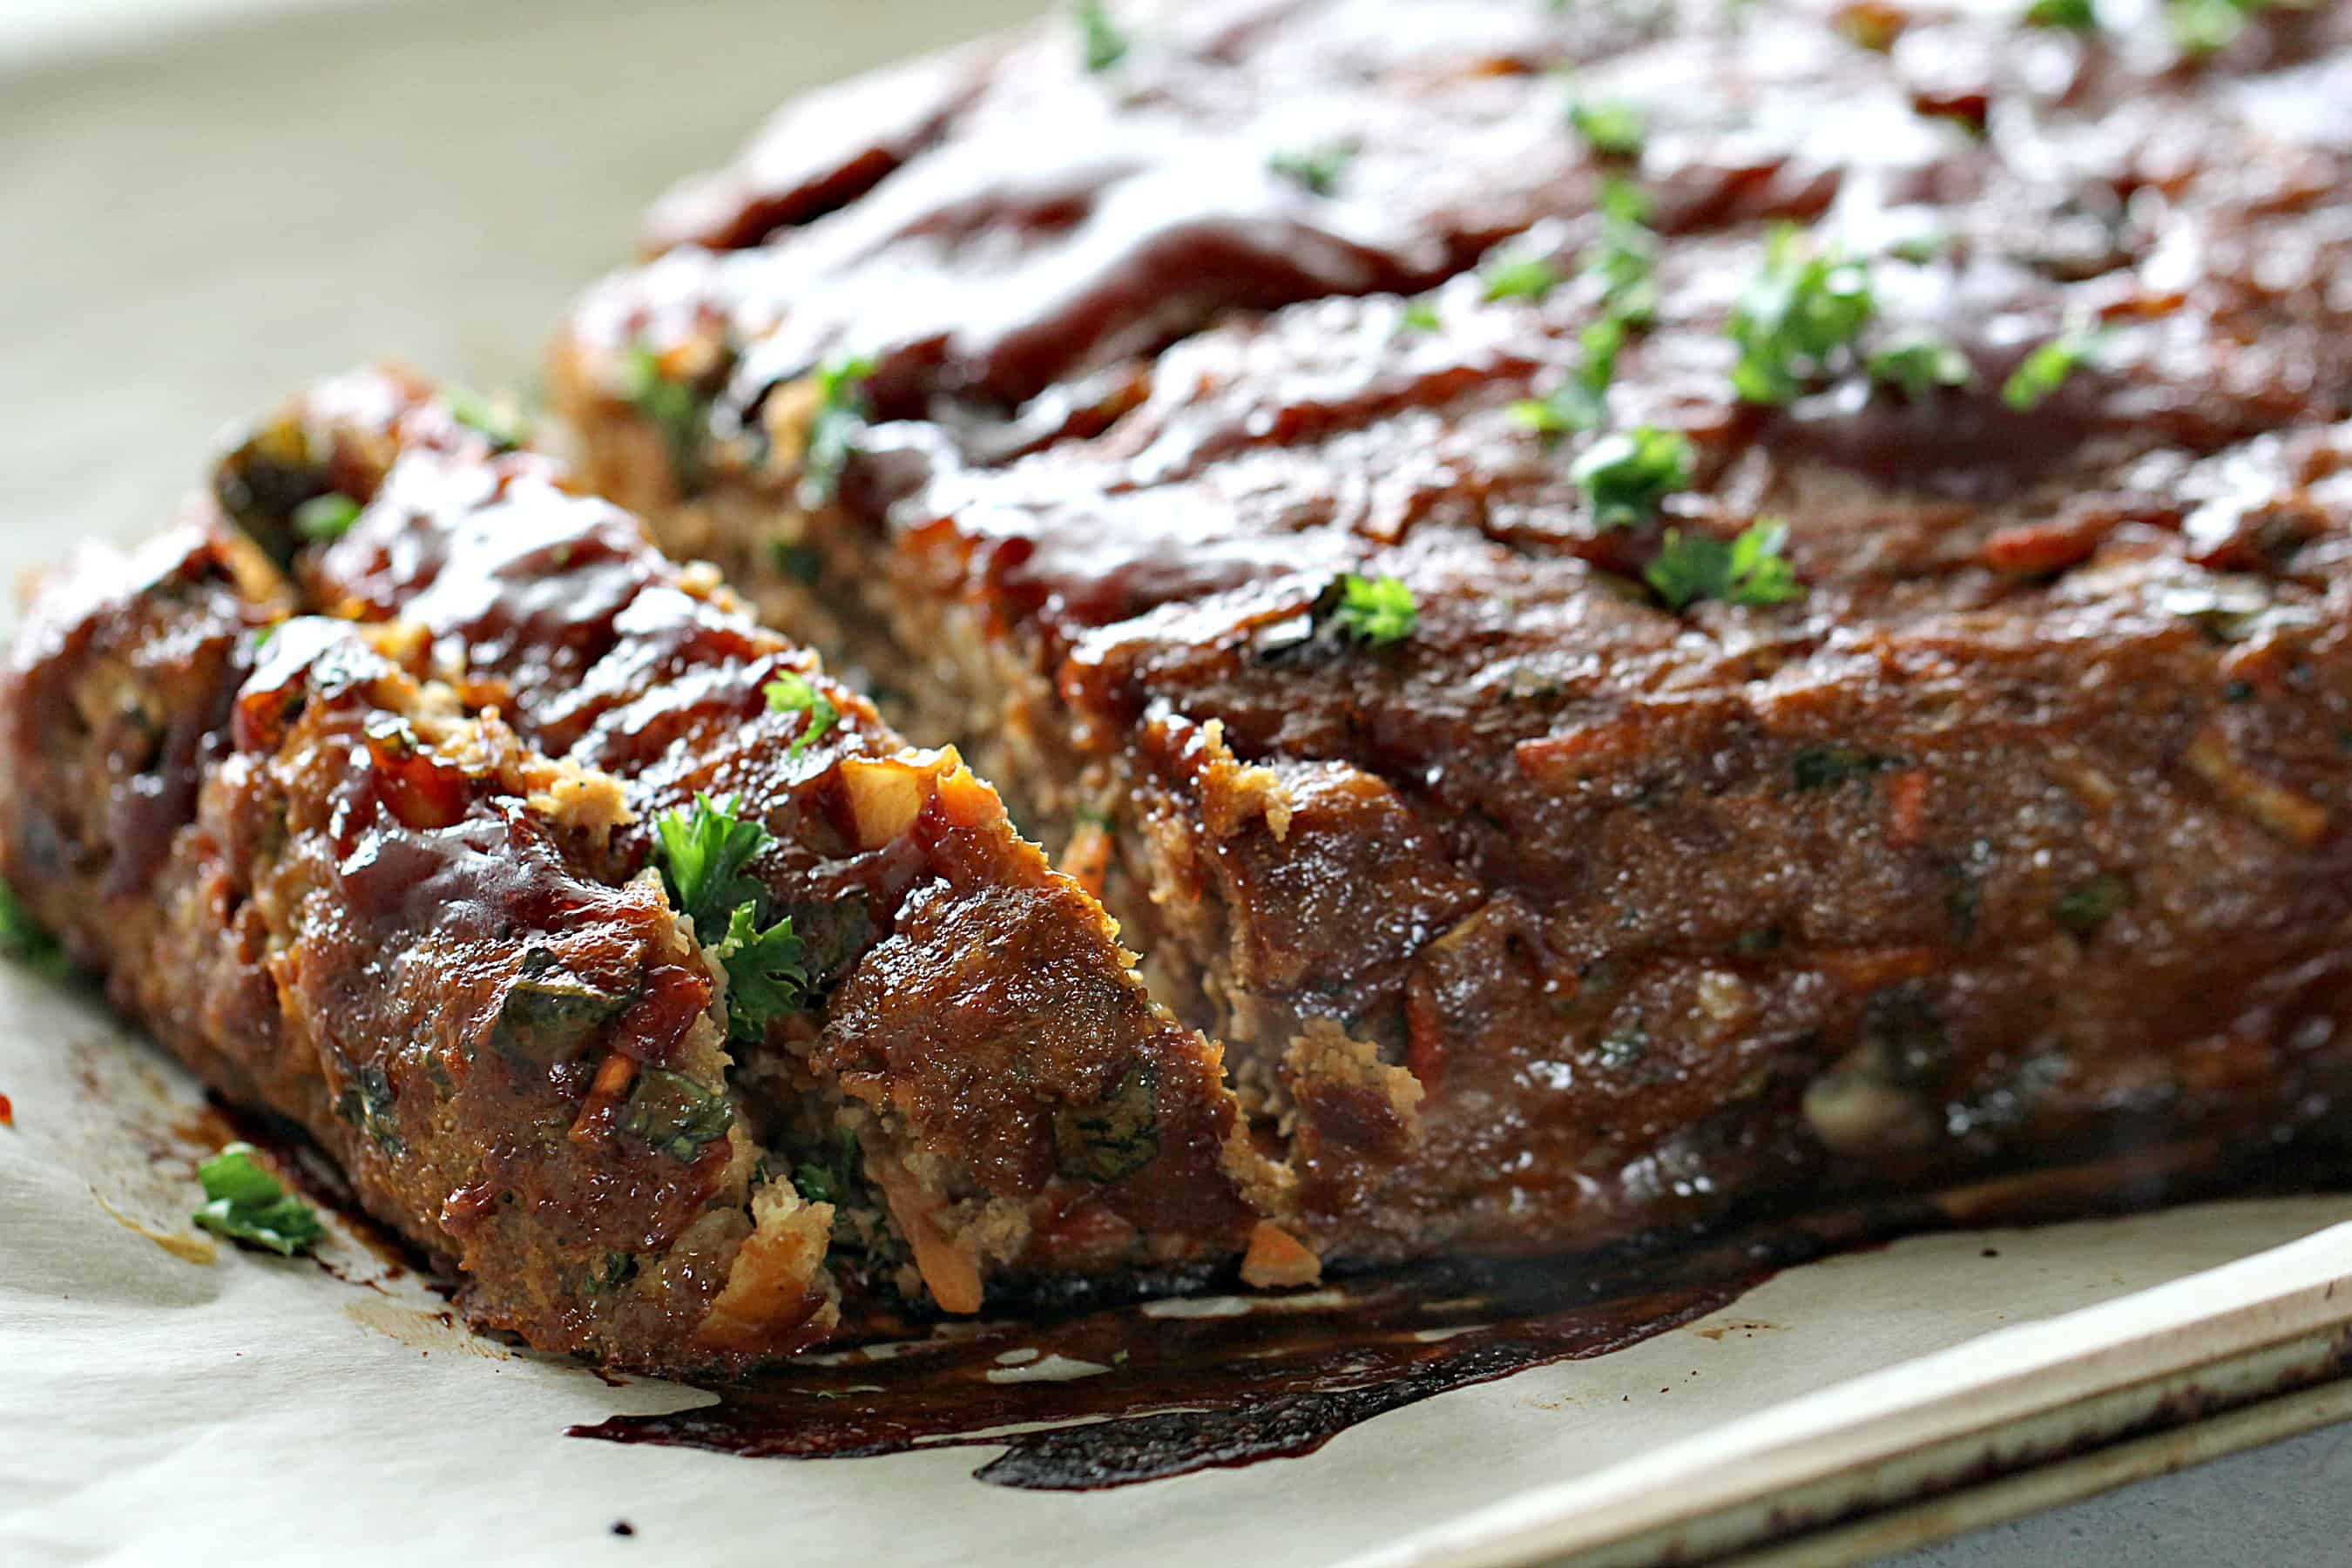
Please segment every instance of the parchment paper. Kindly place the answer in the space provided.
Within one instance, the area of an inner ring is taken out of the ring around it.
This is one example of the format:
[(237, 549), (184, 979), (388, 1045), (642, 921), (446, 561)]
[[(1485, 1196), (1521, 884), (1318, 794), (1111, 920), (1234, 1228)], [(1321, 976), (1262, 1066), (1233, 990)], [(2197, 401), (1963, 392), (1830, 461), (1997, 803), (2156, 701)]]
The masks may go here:
[(1318, 1456), (1097, 1494), (1026, 1494), (971, 1480), (985, 1448), (801, 1464), (565, 1437), (567, 1423), (691, 1405), (709, 1396), (645, 1379), (613, 1388), (583, 1369), (478, 1341), (446, 1320), (442, 1300), (340, 1235), (317, 1264), (220, 1249), (194, 1262), (131, 1226), (142, 1224), (183, 1248), (207, 1249), (185, 1217), (198, 1199), (184, 1126), (195, 1101), (182, 1075), (88, 1002), (13, 972), (0, 977), (0, 1089), (15, 1100), (17, 1126), (0, 1133), (0, 1552), (13, 1562), (412, 1560), (444, 1552), (537, 1562), (898, 1563), (1317, 1564), (1338, 1563), (1541, 1485), (1593, 1474), (1853, 1378), (2029, 1319), (2092, 1305), (2305, 1235), (2346, 1215), (2340, 1199), (2226, 1204), (2112, 1223), (1923, 1238), (1787, 1272), (1714, 1317), (1625, 1352), (1442, 1396), (1343, 1434)]
[[(1597, 1474), (1835, 1384), (2032, 1318), (2092, 1305), (2299, 1237), (2347, 1215), (2333, 1199), (2231, 1205), (2031, 1233), (1927, 1238), (1787, 1273), (1714, 1319), (1624, 1352), (1440, 1397), (1344, 1434), (1317, 1457), (1088, 1496), (1010, 1492), (969, 1479), (984, 1449), (799, 1465), (569, 1439), (565, 1425), (705, 1398), (652, 1382), (611, 1388), (585, 1371), (484, 1344), (446, 1322), (440, 1300), (341, 1237), (323, 1255), (341, 1273), (221, 1249), (197, 1262), (186, 1080), (87, 1001), (14, 972), (0, 974), (0, 1080), (18, 1123), (0, 1131), (0, 1560), (11, 1563), (414, 1561), (961, 1563), (1321, 1564), (1343, 1561), (1544, 1485)], [(789, 89), (1021, 15), (1022, 0), (873, 0), (854, 9), (743, 0), (633, 9), (607, 4), (320, 7), (144, 44), (36, 52), (0, 34), (0, 575), (56, 556), (76, 536), (143, 534), (194, 479), (211, 432), (314, 375), (385, 352), (488, 385), (525, 378), (555, 314), (586, 278), (622, 257), (635, 212), (675, 173), (714, 160)]]

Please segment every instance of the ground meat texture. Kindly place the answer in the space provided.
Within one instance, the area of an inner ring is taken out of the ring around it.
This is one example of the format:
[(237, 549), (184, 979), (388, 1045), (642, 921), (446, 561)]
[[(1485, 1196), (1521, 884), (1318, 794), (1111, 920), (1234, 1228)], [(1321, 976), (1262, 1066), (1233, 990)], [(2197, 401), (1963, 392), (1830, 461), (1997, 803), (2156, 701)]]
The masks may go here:
[[(2155, 12), (2137, 30), (2077, 32), (1926, 5), (1857, 39), (1850, 7), (1334, 4), (1125, 11), (1132, 63), (1090, 75), (1057, 28), (943, 62), (929, 112), (894, 121), (886, 174), (797, 205), (816, 175), (772, 138), (656, 221), (657, 259), (598, 287), (556, 349), (557, 384), (597, 485), (647, 511), (666, 545), (721, 560), (761, 608), (872, 675), (926, 736), (953, 736), (1139, 938), (1160, 996), (1223, 1040), (1257, 1142), (1278, 1163), (1265, 1205), (1326, 1258), (1550, 1248), (1823, 1191), (1916, 1187), (2160, 1139), (2260, 1137), (2339, 1118), (2352, 966), (2352, 23), (2342, 7), (2263, 7), (2221, 54), (2184, 57)], [(1875, 318), (1794, 374), (1785, 403), (1742, 396), (1733, 328), (1787, 221), (1867, 268)], [(1612, 175), (1643, 192), (1654, 267), (1590, 429), (1536, 429), (1526, 409), (1588, 369), (1587, 328), (1619, 308), (1600, 195)], [(1784, 603), (1671, 602), (1649, 584), (1672, 531), (1726, 541), (1774, 519), (1802, 594)], [(1603, 514), (1575, 465), (1607, 436), (1649, 424), (1691, 442), (1689, 480), (1630, 518)], [(831, 487), (805, 482), (828, 409), (811, 369), (845, 348), (874, 356), (856, 449)], [(1400, 578), (1419, 625), (1381, 646), (1347, 635), (1329, 612), (1342, 574)], [(1598, 147), (1569, 126), (1558, 65), (1580, 101), (1631, 103), (1647, 122), (1639, 151)], [(2040, 348), (2105, 329), (2104, 342), (2034, 398), (2004, 395)], [(1946, 351), (1919, 385), (1870, 360), (1922, 339)], [(651, 420), (631, 363), (683, 390), (683, 420)], [(1328, 181), (1284, 176), (1279, 153), (1348, 146)]]
[[(899, 1291), (957, 1312), (977, 1310), (992, 1282), (1110, 1276), (1229, 1262), (1263, 1215), (1242, 1194), (1262, 1181), (1214, 1047), (1151, 1001), (1099, 903), (1014, 831), (996, 794), (949, 752), (911, 751), (862, 697), (824, 675), (810, 654), (754, 623), (708, 570), (674, 567), (623, 511), (570, 490), (561, 468), (541, 453), (503, 449), (406, 377), (371, 371), (328, 383), (275, 417), (224, 465), (215, 489), (241, 498), (247, 454), (303, 431), (313, 472), (364, 509), (334, 542), (298, 547), (291, 561), (308, 605), (412, 638), (423, 666), (562, 763), (612, 780), (627, 812), (604, 844), (604, 875), (626, 881), (654, 860), (658, 821), (702, 798), (730, 799), (773, 839), (747, 868), (772, 910), (791, 916), (810, 958), (805, 1005), (732, 1038), (739, 1086), (764, 1103), (767, 1143), (778, 1170), (820, 1169), (819, 1188), (857, 1192), (878, 1230), (842, 1226), (833, 1263), (854, 1300)], [(806, 681), (812, 703), (779, 709), (769, 689), (782, 678)], [(249, 507), (241, 520), (260, 540), (288, 537)]]
[(333, 619), (285, 617), (291, 595), (268, 563), (236, 534), (200, 525), (173, 531), (128, 558), (93, 550), (51, 579), (37, 598), (0, 690), (5, 732), (0, 860), (11, 884), (120, 1005), (223, 1094), (294, 1121), (342, 1165), (365, 1208), (463, 1275), (462, 1304), (474, 1323), (549, 1348), (641, 1368), (726, 1367), (792, 1351), (835, 1328), (834, 1291), (811, 1253), (790, 1269), (759, 1266), (795, 1232), (828, 1225), (831, 1211), (753, 1184), (754, 1150), (730, 1100), (710, 975), (654, 883), (607, 877), (609, 826), (567, 804), (611, 786), (537, 753), (493, 715), (467, 713), (446, 689), (422, 686), (397, 662), (398, 644)]

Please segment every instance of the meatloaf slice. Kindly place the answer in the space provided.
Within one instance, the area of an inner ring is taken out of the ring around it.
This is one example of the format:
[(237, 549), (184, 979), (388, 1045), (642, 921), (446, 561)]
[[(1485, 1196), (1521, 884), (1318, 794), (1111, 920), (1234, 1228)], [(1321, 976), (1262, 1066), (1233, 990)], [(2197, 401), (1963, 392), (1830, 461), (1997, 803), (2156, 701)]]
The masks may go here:
[(837, 1294), (819, 1265), (833, 1212), (758, 1173), (760, 1152), (721, 1087), (728, 1062), (707, 967), (653, 879), (615, 878), (608, 837), (625, 810), (613, 779), (534, 752), (506, 725), (404, 674), (383, 640), (333, 620), (287, 617), (286, 585), (242, 539), (199, 523), (173, 531), (129, 557), (94, 550), (50, 582), (15, 647), (5, 681), (0, 853), (10, 883), (125, 1009), (225, 1095), (296, 1121), (339, 1161), (366, 1208), (463, 1273), (469, 1317), (541, 1346), (640, 1367), (717, 1364), (797, 1349), (837, 1326)]
[[(616, 875), (657, 859), (664, 830), (723, 800), (763, 843), (735, 872), (761, 922), (788, 918), (801, 955), (797, 1005), (742, 1012), (743, 964), (728, 962), (736, 1087), (761, 1102), (779, 1170), (816, 1171), (837, 1200), (855, 1188), (869, 1217), (835, 1236), (835, 1268), (953, 1311), (977, 1310), (988, 1281), (1129, 1276), (1223, 1263), (1240, 1251), (1259, 1215), (1242, 1193), (1270, 1179), (1240, 1131), (1217, 1047), (1151, 1002), (1097, 901), (1013, 830), (995, 793), (948, 752), (915, 752), (803, 649), (752, 623), (709, 569), (672, 566), (625, 513), (569, 489), (562, 469), (398, 373), (364, 372), (322, 384), (268, 422), (222, 465), (215, 489), (232, 516), (289, 560), (307, 605), (356, 622), (398, 624), (424, 668), (552, 757), (612, 780), (628, 811), (611, 840)], [(303, 540), (290, 520), (325, 495), (355, 509), (331, 542)], [(750, 933), (706, 928), (695, 932), (707, 948)], [(845, 1167), (832, 1152), (845, 1134), (856, 1144)]]
[(227, 1096), (295, 1120), (348, 1170), (365, 1206), (462, 1272), (472, 1317), (542, 1346), (650, 1370), (739, 1367), (842, 1334), (887, 1331), (916, 1309), (969, 1312), (1006, 1293), (1187, 1279), (1281, 1243), (1244, 1190), (1272, 1191), (1273, 1171), (1244, 1137), (1216, 1047), (1149, 999), (1099, 903), (1013, 831), (996, 795), (948, 752), (912, 751), (802, 650), (750, 622), (709, 570), (671, 567), (624, 513), (567, 489), (558, 466), (402, 374), (367, 372), (326, 384), (265, 423), (223, 462), (194, 521), (129, 559), (97, 552), (44, 586), (0, 693), (7, 731), (0, 868), (117, 1001)]
[[(812, 627), (969, 749), (1139, 933), (1163, 996), (1221, 1037), (1255, 1124), (1286, 1145), (1299, 1234), (1328, 1258), (1561, 1247), (1768, 1196), (1924, 1184), (2163, 1137), (2264, 1138), (2339, 1121), (2352, 1005), (2352, 24), (2342, 8), (2263, 8), (2221, 53), (2189, 55), (2155, 15), (2123, 33), (2054, 29), (1960, 7), (1681, 7), (1630, 22), (1616, 8), (1303, 4), (1136, 23), (1134, 78), (1080, 77), (1039, 39), (986, 58), (987, 84), (865, 195), (737, 251), (680, 247), (592, 295), (555, 361), (596, 481), (648, 510), (667, 542), (726, 560), (772, 616)], [(1340, 256), (1363, 222), (1399, 237), (1361, 270), (1163, 265), (1171, 235), (1276, 235), (1291, 259)], [(1291, 177), (1295, 103), (1329, 110), (1354, 151)], [(1158, 349), (1218, 312), (1302, 300)], [(1573, 59), (1575, 117), (1534, 68)], [(1197, 104), (1201, 134), (1151, 140)]]

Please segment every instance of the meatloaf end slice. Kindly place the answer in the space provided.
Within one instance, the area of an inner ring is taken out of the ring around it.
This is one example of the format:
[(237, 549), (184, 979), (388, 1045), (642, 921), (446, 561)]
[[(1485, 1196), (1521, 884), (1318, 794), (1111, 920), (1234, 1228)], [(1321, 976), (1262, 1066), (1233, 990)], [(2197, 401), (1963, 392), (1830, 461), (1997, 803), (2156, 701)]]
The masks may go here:
[[(1073, 1283), (1128, 1289), (1228, 1268), (1278, 1202), (1278, 1174), (1246, 1138), (1217, 1046), (1152, 1002), (1098, 901), (1014, 830), (996, 793), (949, 751), (914, 750), (803, 648), (758, 626), (707, 567), (673, 566), (615, 507), (575, 492), (562, 469), (400, 373), (367, 371), (323, 384), (264, 423), (221, 467), (215, 489), (232, 516), (289, 562), (309, 607), (366, 625), (402, 627), (421, 667), (552, 758), (610, 780), (628, 810), (611, 836), (609, 875), (625, 879), (665, 860), (665, 834), (724, 803), (759, 846), (737, 871), (755, 924), (788, 918), (802, 958), (793, 1005), (733, 1009), (730, 1084), (752, 1102), (777, 1171), (810, 1172), (846, 1216), (835, 1227), (834, 1270), (953, 1312)], [(324, 495), (352, 510), (332, 541), (305, 540), (291, 519)], [(749, 933), (698, 928), (706, 950)]]

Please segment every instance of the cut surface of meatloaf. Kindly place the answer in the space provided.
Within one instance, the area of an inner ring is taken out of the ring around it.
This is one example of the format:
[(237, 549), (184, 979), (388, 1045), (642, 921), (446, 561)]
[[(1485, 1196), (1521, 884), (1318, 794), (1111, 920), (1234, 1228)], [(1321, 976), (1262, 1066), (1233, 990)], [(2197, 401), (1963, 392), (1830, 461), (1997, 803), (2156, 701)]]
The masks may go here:
[[(816, 177), (835, 142), (773, 134), (656, 215), (654, 259), (598, 287), (556, 350), (558, 393), (587, 444), (586, 473), (908, 705), (919, 734), (954, 735), (1138, 937), (1161, 997), (1220, 1037), (1252, 1123), (1285, 1157), (1285, 1222), (1326, 1258), (1562, 1247), (1776, 1195), (1919, 1185), (2168, 1137), (2262, 1138), (2341, 1121), (2352, 964), (2352, 26), (2343, 7), (2253, 7), (2226, 48), (2193, 54), (2156, 14), (2125, 30), (2047, 28), (1986, 7), (1412, 5), (1393, 0), (1134, 13), (1120, 65), (1090, 74), (1055, 30), (940, 62), (932, 111), (896, 118), (858, 192)], [(1346, 595), (1394, 578), (1408, 628), (1366, 635)], [(1789, 576), (1738, 574), (1734, 542)], [(1631, 107), (1638, 136), (1595, 129)]]
[(719, 1089), (726, 1058), (708, 973), (654, 881), (614, 878), (607, 837), (621, 806), (612, 780), (540, 754), (492, 715), (467, 713), (446, 689), (419, 686), (378, 641), (341, 622), (288, 616), (286, 585), (242, 538), (200, 522), (174, 530), (127, 557), (93, 550), (49, 582), (14, 647), (5, 683), (5, 861), (9, 882), (125, 1009), (226, 1096), (297, 1121), (342, 1165), (365, 1207), (465, 1274), (471, 1318), (542, 1345), (645, 1366), (785, 1351), (824, 1336), (836, 1311), (815, 1262), (830, 1210), (799, 1204), (787, 1185), (752, 1193), (755, 1149)]
[(297, 1121), (350, 1171), (365, 1206), (462, 1271), (474, 1319), (545, 1346), (653, 1370), (724, 1369), (908, 1321), (907, 1307), (971, 1313), (999, 1296), (1229, 1272), (1265, 1219), (1244, 1192), (1273, 1181), (1244, 1133), (1215, 1047), (1150, 1000), (1098, 902), (1013, 831), (995, 794), (948, 752), (912, 751), (803, 650), (751, 623), (709, 570), (672, 567), (624, 512), (567, 489), (557, 464), (466, 419), (407, 375), (368, 371), (327, 383), (270, 418), (223, 462), (194, 521), (131, 559), (98, 554), (47, 584), (10, 665), (1, 852), (9, 879), (118, 1000), (224, 1093)]

